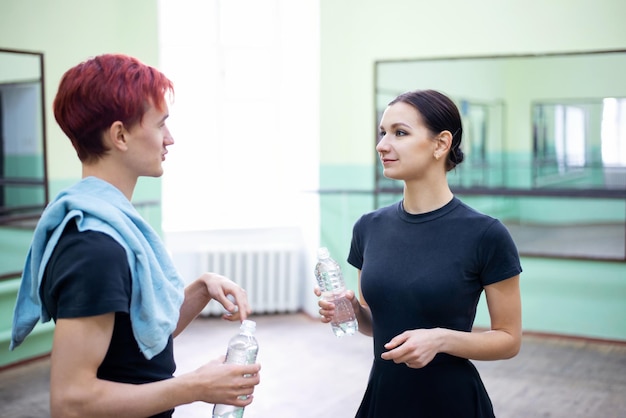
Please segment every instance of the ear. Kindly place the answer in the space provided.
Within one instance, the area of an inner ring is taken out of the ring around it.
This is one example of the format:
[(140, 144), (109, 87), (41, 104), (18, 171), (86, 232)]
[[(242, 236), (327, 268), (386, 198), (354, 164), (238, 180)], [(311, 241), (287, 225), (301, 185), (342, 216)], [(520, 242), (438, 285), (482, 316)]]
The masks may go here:
[(108, 129), (105, 135), (105, 141), (109, 143), (111, 148), (122, 150), (126, 150), (128, 145), (126, 136), (127, 132), (124, 125), (121, 121), (115, 121)]
[(440, 132), (437, 138), (435, 139), (436, 141), (434, 152), (434, 157), (438, 160), (446, 155), (449, 151), (451, 147), (452, 141), (452, 135), (450, 131), (446, 130)]

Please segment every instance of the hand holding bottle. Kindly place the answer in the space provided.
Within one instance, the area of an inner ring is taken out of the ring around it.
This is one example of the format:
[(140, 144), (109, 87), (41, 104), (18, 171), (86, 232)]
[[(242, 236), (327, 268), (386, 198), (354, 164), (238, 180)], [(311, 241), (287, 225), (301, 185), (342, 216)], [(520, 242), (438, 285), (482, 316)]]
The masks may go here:
[(245, 365), (223, 363), (225, 358), (223, 356), (204, 365), (188, 375), (190, 378), (194, 378), (198, 382), (194, 386), (198, 392), (193, 400), (198, 400), (209, 403), (234, 405), (238, 407), (244, 407), (250, 404), (253, 400), (253, 393), (256, 387), (260, 382), (260, 376), (259, 374), (261, 367), (258, 363)]
[(318, 261), (315, 267), (315, 275), (317, 280), (318, 286), (315, 291), (316, 295), (321, 296), (319, 303), (322, 322), (330, 322), (333, 331), (337, 337), (355, 334), (358, 329), (358, 325), (353, 306), (354, 292), (346, 289), (342, 274), (341, 269), (337, 262), (330, 257), (327, 249), (323, 247), (318, 250)]
[[(315, 295), (320, 298), (318, 302), (318, 305), (320, 308), (319, 312), (321, 316), (321, 320), (323, 323), (327, 323), (331, 322), (335, 313), (335, 305), (332, 300), (327, 300), (322, 297), (322, 292), (318, 286), (315, 286), (314, 291)], [(345, 298), (352, 303), (353, 309), (356, 312), (355, 304), (356, 296), (352, 290), (347, 290), (345, 294)]]
[[(237, 365), (242, 366), (253, 365), (255, 364), (259, 348), (258, 341), (254, 335), (256, 328), (256, 322), (249, 320), (244, 320), (241, 325), (239, 333), (230, 339), (224, 362), (224, 365)], [(231, 399), (224, 403), (216, 403), (213, 410), (213, 418), (243, 418), (244, 407), (251, 402), (251, 398), (254, 385), (250, 386), (244, 379), (250, 379), (256, 376), (252, 373), (245, 373), (241, 376), (244, 380), (241, 389), (230, 394)], [(231, 396), (235, 396), (234, 401)]]

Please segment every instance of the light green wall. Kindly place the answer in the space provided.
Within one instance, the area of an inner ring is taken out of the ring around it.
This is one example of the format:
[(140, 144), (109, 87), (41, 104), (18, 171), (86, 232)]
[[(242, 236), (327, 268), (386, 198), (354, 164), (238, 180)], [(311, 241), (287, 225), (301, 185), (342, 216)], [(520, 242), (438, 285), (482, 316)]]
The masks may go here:
[(132, 55), (151, 65), (158, 65), (158, 39), (157, 0), (109, 0), (105, 1), (93, 0), (3, 0), (0, 4), (0, 48), (25, 50), (44, 53), (44, 70), (46, 109), (46, 125), (48, 160), (48, 174), (53, 185), (57, 181), (80, 178), (80, 164), (69, 141), (59, 128), (51, 112), (53, 99), (59, 82), (64, 72), (72, 66), (94, 55), (112, 52)]
[(323, 165), (344, 164), (368, 164), (373, 162), (373, 142), (376, 123), (373, 107), (374, 61), (388, 59), (405, 59), (468, 56), (503, 55), (617, 49), (626, 49), (626, 26), (622, 23), (626, 12), (626, 2), (619, 0), (508, 0), (482, 0), (478, 1), (452, 0), (437, 2), (422, 0), (321, 0), (321, 104), (320, 108), (321, 128), (321, 160)]
[[(495, 0), (434, 2), (422, 0), (321, 0), (320, 184), (322, 189), (372, 189), (374, 185), (374, 143), (377, 122), (374, 107), (374, 63), (379, 60), (471, 56), (529, 54), (599, 50), (626, 49), (626, 26), (622, 23), (626, 12), (626, 2), (619, 0), (515, 0), (505, 1)], [(622, 320), (626, 315), (626, 263), (523, 258), (522, 290), (525, 330), (593, 337), (626, 340), (626, 330)], [(373, 201), (362, 194), (324, 195), (321, 201), (321, 243), (329, 247), (344, 268), (349, 287), (357, 288), (355, 269), (346, 264), (352, 225), (360, 214), (373, 209)], [(479, 326), (489, 326), (485, 307), (483, 303), (475, 323)], [(506, 151), (529, 150), (527, 143), (507, 146)], [(513, 180), (524, 184), (527, 173), (523, 172)]]
[[(42, 52), (44, 56), (45, 99), (49, 186), (50, 198), (82, 177), (80, 163), (69, 141), (58, 127), (52, 113), (52, 103), (60, 78), (66, 70), (89, 57), (104, 53), (124, 53), (135, 56), (147, 64), (158, 67), (159, 57), (157, 0), (1, 0), (0, 5), (0, 48)], [(37, 327), (35, 335), (29, 336), (21, 347), (12, 352), (8, 352), (8, 339), (10, 335), (10, 320), (19, 279), (0, 282), (0, 310), (3, 314), (0, 321), (0, 368), (4, 365), (46, 353), (50, 350), (52, 330), (51, 324)], [(0, 227), (0, 274), (21, 270), (32, 232), (28, 230), (16, 230)], [(134, 201), (161, 200), (160, 179), (140, 179), (135, 192)], [(160, 232), (161, 211), (159, 206), (155, 208), (139, 208), (143, 216)]]
[[(52, 103), (61, 77), (70, 67), (90, 57), (104, 53), (124, 53), (137, 57), (148, 65), (159, 66), (158, 0), (109, 0), (105, 1), (93, 0), (1, 0), (0, 5), (0, 48), (40, 52), (44, 54), (44, 92), (45, 96), (48, 175), (49, 194), (52, 199), (59, 191), (73, 183), (81, 177), (80, 163), (69, 140), (59, 128), (52, 113)], [(159, 179), (139, 179), (133, 201), (161, 199), (161, 189)], [(160, 208), (151, 208), (152, 219), (161, 220)], [(154, 226), (160, 232), (160, 221)]]

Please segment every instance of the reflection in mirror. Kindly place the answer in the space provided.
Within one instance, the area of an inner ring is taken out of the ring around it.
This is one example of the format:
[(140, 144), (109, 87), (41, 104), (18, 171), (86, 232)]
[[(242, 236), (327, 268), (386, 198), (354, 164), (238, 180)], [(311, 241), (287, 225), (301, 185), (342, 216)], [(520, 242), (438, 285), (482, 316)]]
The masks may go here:
[[(626, 260), (626, 84), (622, 81), (626, 70), (626, 51), (595, 51), (577, 53), (511, 56), (469, 57), (382, 61), (375, 63), (375, 98), (377, 122), (389, 102), (399, 94), (409, 90), (436, 89), (455, 100), (462, 117), (464, 162), (447, 174), (453, 192), (475, 207), (502, 220), (511, 231), (522, 255), (592, 259)], [(401, 199), (402, 183), (384, 178), (381, 165), (376, 164), (375, 205), (379, 207)]]
[(449, 178), (451, 186), (470, 187), (493, 187), (502, 184), (504, 180), (502, 174), (503, 163), (501, 154), (491, 153), (489, 150), (502, 149), (502, 143), (504, 123), (504, 104), (501, 100), (483, 101), (456, 98), (463, 122), (463, 150), (465, 157), (463, 164), (459, 165), (455, 171), (455, 175)]
[(47, 186), (45, 148), (43, 79), (43, 54), (30, 52), (0, 49), (0, 224), (14, 224), (37, 218), (47, 202)]
[(535, 170), (533, 183), (535, 187), (561, 187), (621, 189), (626, 188), (626, 100), (622, 98), (603, 98), (597, 100), (549, 102), (541, 102), (533, 104), (533, 135)]

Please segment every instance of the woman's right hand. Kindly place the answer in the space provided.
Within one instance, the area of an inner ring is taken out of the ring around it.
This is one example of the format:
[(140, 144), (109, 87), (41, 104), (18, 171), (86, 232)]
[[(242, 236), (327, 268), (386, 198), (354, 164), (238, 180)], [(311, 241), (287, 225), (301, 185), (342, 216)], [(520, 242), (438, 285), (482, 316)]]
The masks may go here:
[[(334, 303), (327, 301), (321, 297), (322, 293), (319, 287), (315, 286), (314, 291), (315, 295), (320, 298), (318, 301), (319, 313), (321, 317), (321, 322), (326, 323), (330, 323), (335, 313), (335, 307)], [(347, 299), (351, 302), (356, 313), (360, 307), (358, 300), (355, 296), (355, 293), (351, 290), (347, 290), (345, 295)]]
[(314, 289), (314, 294), (319, 298), (318, 303), (319, 308), (320, 319), (322, 323), (329, 323), (332, 319), (333, 314), (334, 316), (334, 308), (335, 308), (334, 304), (323, 299), (321, 290), (317, 285)]

